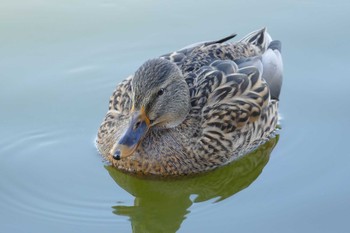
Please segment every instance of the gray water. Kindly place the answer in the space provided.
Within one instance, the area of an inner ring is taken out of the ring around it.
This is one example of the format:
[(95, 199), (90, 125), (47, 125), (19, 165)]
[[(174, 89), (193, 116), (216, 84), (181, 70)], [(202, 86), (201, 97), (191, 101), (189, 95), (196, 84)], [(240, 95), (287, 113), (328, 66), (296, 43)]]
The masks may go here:
[[(0, 232), (248, 232), (350, 232), (350, 193), (349, 114), (350, 84), (348, 72), (350, 47), (349, 42), (350, 5), (349, 1), (206, 1), (181, 1), (55, 0), (0, 0), (0, 225)], [(198, 41), (217, 39), (236, 32), (239, 37), (266, 25), (272, 37), (282, 41), (285, 72), (280, 107), (282, 129), (278, 137), (236, 163), (210, 173), (195, 178), (167, 181), (142, 179), (123, 174), (108, 166), (94, 148), (94, 137), (108, 107), (108, 99), (117, 83), (130, 74), (147, 59), (169, 52)]]

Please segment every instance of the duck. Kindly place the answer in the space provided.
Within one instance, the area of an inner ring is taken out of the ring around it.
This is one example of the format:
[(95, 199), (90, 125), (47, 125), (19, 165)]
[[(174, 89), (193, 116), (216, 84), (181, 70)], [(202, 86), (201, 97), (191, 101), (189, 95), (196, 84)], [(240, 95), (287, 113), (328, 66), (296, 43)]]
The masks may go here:
[(145, 61), (134, 73), (118, 84), (109, 100), (108, 111), (99, 128), (96, 140), (97, 149), (112, 166), (124, 172), (141, 175), (162, 176), (176, 176), (191, 175), (206, 172), (228, 164), (252, 151), (275, 135), (278, 119), (278, 107), (283, 78), (283, 66), (280, 40), (273, 40), (265, 27), (252, 32), (235, 42), (229, 41), (237, 35), (233, 34), (218, 40), (195, 43), (173, 52)]

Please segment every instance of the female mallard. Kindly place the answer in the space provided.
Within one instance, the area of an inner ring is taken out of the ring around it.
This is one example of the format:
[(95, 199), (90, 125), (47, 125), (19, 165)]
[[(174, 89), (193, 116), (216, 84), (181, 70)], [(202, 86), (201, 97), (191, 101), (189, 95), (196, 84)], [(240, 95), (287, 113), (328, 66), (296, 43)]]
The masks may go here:
[(251, 33), (238, 42), (224, 43), (236, 35), (233, 35), (217, 41), (199, 43), (145, 62), (134, 74), (118, 85), (109, 102), (109, 110), (99, 129), (97, 140), (97, 147), (104, 157), (120, 170), (136, 173), (158, 175), (186, 175), (210, 170), (227, 163), (250, 151), (269, 138), (275, 129), (278, 118), (278, 99), (282, 83), (281, 42), (271, 39), (265, 28)]

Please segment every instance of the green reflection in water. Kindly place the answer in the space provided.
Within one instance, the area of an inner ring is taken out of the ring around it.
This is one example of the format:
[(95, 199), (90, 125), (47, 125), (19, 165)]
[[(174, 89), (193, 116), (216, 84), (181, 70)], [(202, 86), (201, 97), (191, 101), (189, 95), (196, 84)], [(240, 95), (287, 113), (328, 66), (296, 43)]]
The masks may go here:
[[(116, 183), (135, 197), (134, 206), (113, 206), (115, 215), (129, 216), (132, 226), (133, 232), (176, 232), (189, 212), (188, 208), (194, 203), (206, 201), (210, 199), (217, 198), (216, 202), (223, 200), (242, 190), (250, 185), (261, 173), (264, 167), (268, 162), (271, 152), (277, 143), (279, 136), (277, 136), (247, 155), (228, 165), (210, 172), (191, 177), (183, 177), (175, 179), (152, 179), (126, 174), (117, 170), (111, 166), (105, 166), (109, 173)], [(189, 197), (195, 195), (194, 200)]]

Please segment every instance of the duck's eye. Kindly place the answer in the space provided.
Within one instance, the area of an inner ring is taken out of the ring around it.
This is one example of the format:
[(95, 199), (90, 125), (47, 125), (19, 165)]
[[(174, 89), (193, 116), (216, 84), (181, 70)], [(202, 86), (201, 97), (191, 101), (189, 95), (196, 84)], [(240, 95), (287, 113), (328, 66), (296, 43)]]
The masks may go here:
[(159, 96), (163, 95), (164, 93), (164, 89), (163, 88), (159, 90), (157, 94)]

